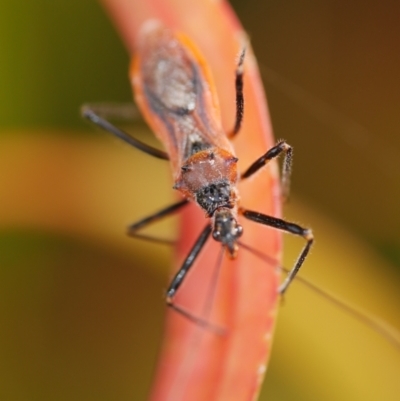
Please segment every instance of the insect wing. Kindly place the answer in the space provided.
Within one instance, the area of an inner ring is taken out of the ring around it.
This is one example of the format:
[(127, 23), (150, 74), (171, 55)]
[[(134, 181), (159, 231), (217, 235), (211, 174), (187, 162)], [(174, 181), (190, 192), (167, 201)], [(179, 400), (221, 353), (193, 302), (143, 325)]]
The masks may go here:
[(164, 145), (170, 157), (175, 179), (184, 161), (193, 154), (209, 147), (218, 147), (234, 153), (232, 147), (222, 130), (219, 106), (211, 75), (205, 62), (193, 43), (183, 34), (176, 35), (166, 28), (158, 26), (153, 23), (151, 27), (147, 27), (141, 35), (137, 53), (132, 66), (131, 73), (136, 102), (141, 110), (147, 122), (157, 137)]

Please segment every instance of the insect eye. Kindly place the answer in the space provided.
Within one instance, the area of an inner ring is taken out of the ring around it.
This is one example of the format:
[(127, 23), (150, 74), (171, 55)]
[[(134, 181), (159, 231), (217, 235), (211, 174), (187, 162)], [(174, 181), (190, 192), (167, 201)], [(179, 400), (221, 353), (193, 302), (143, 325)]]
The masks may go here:
[(216, 230), (217, 231), (213, 231), (212, 235), (215, 240), (219, 240), (221, 236), (221, 235), (220, 231)]
[(236, 237), (240, 237), (243, 233), (243, 227), (239, 225), (236, 228)]

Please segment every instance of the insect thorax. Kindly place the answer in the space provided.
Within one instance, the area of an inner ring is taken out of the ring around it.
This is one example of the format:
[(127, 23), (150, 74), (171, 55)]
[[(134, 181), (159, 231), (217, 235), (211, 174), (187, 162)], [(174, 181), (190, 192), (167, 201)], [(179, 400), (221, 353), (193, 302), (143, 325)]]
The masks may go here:
[(197, 202), (201, 208), (205, 211), (208, 217), (212, 217), (218, 208), (226, 208), (231, 209), (235, 207), (237, 200), (237, 195), (236, 184), (238, 179), (237, 168), (237, 158), (229, 152), (219, 148), (209, 148), (211, 149), (202, 150), (189, 157), (182, 167), (180, 175), (176, 181), (174, 188), (178, 190), (185, 196)]

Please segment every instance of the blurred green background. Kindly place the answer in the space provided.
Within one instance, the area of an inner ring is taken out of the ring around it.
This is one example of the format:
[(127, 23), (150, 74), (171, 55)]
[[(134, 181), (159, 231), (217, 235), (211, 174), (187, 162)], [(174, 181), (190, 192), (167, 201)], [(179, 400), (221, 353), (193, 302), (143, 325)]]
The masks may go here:
[[(167, 280), (171, 253), (124, 237), (124, 225), (168, 203), (172, 196), (168, 167), (87, 126), (79, 117), (79, 106), (86, 101), (127, 101), (132, 98), (127, 76), (129, 58), (105, 14), (95, 1), (50, 1), (39, 0), (34, 2), (1, 2), (0, 11), (0, 400), (144, 400), (149, 389), (162, 329), (163, 293)], [(287, 216), (313, 228), (318, 242), (303, 275), (400, 327), (399, 307), (400, 225), (399, 199), (400, 151), (400, 52), (399, 2), (352, 1), (298, 2), (236, 0), (233, 5), (249, 34), (263, 73), (276, 138), (285, 138), (295, 149), (292, 203), (284, 210)], [(398, 400), (400, 357), (386, 342), (299, 285), (292, 290), (281, 310), (273, 355), (261, 397), (271, 400)], [(290, 265), (300, 246), (298, 240), (287, 242), (286, 265)], [(160, 228), (171, 236), (171, 224)]]

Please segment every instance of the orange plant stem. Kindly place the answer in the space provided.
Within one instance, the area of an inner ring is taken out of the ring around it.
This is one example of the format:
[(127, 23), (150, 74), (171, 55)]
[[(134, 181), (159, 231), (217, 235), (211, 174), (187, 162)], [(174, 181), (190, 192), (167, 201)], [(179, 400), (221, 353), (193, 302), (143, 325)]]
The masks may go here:
[[(150, 397), (152, 401), (172, 400), (209, 401), (223, 400), (236, 401), (253, 400), (257, 397), (269, 354), (277, 307), (279, 276), (274, 267), (263, 262), (245, 250), (239, 248), (239, 256), (233, 261), (224, 261), (218, 283), (217, 293), (213, 302), (210, 320), (227, 329), (227, 334), (221, 337), (202, 329), (173, 312), (167, 314), (163, 345)], [(130, 52), (135, 52), (137, 34), (144, 22), (150, 19), (157, 19), (170, 28), (183, 32), (195, 42), (209, 64), (215, 81), (221, 109), (223, 126), (227, 132), (232, 129), (235, 113), (234, 73), (237, 56), (243, 45), (248, 45), (245, 66), (245, 107), (244, 124), (234, 143), (242, 171), (274, 144), (267, 108), (255, 60), (239, 22), (229, 5), (226, 1), (203, 0), (102, 0)], [(211, 240), (203, 251), (177, 296), (176, 301), (194, 314), (202, 315), (220, 246)], [(280, 197), (277, 168), (274, 162), (255, 177), (240, 185), (241, 203), (245, 208), (280, 217)], [(244, 229), (243, 242), (267, 254), (279, 263), (281, 247), (281, 233), (241, 220)], [(184, 258), (206, 222), (203, 214), (196, 205), (191, 205), (181, 214), (180, 239), (177, 249), (177, 267)]]

